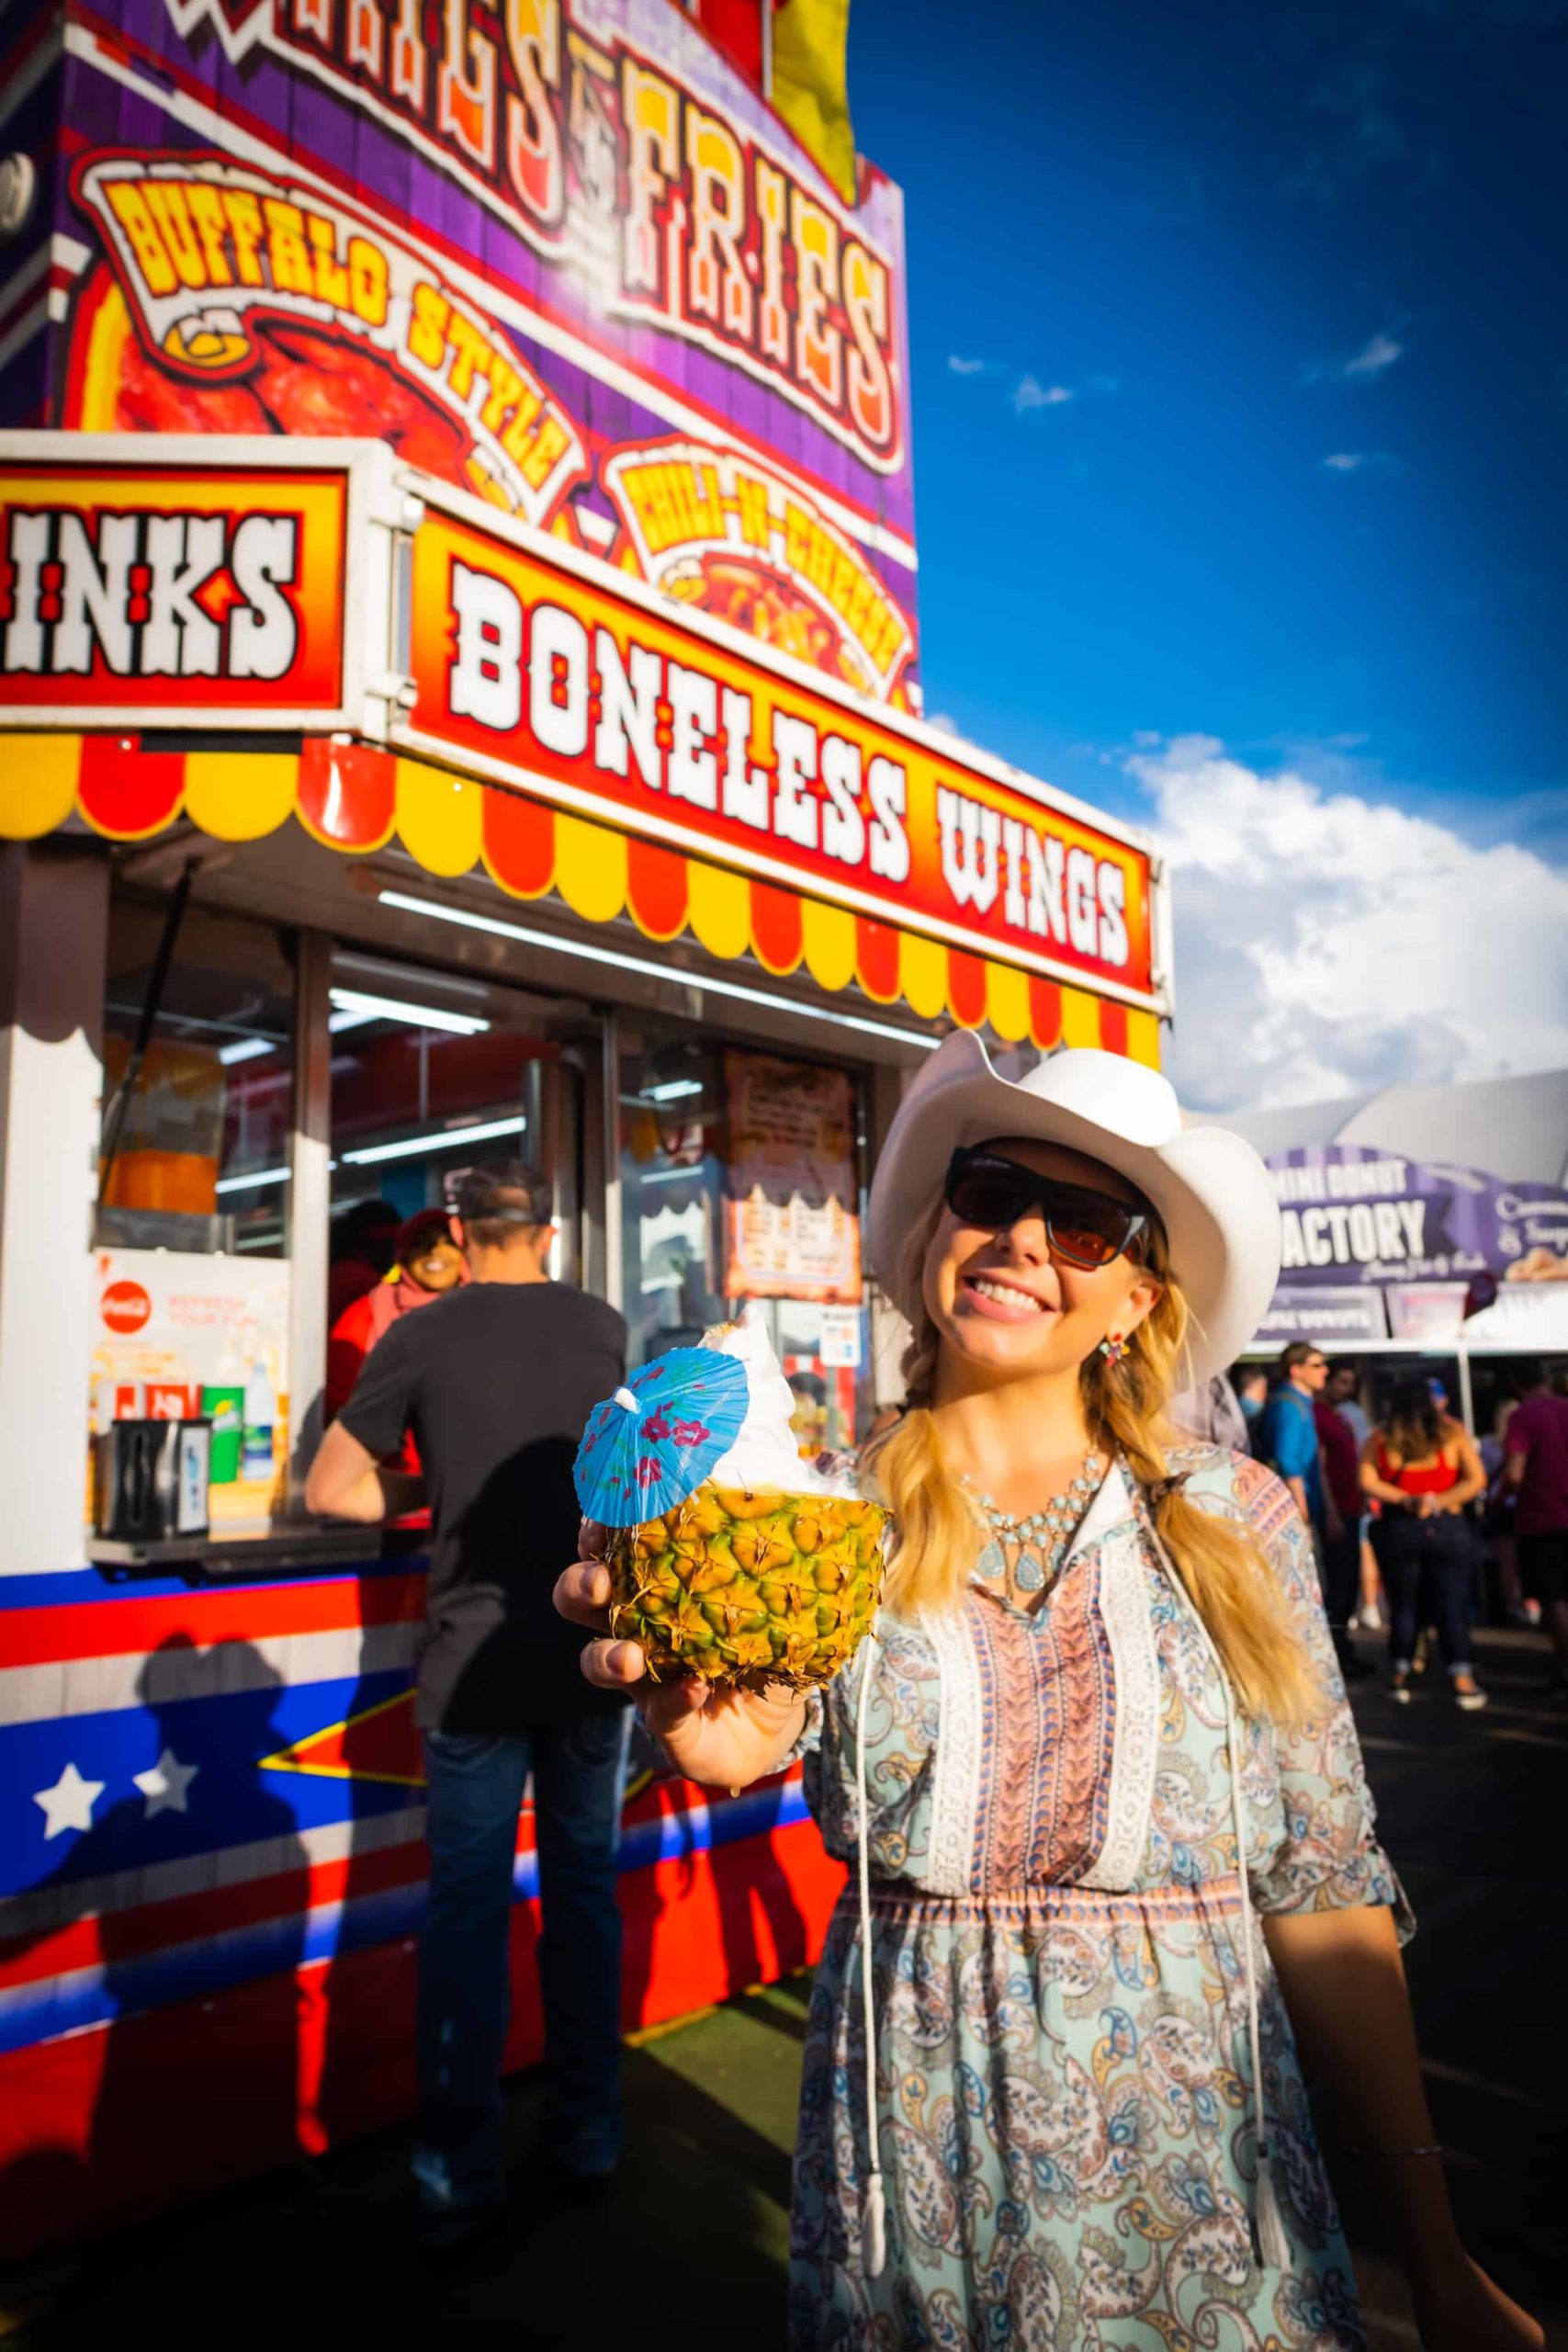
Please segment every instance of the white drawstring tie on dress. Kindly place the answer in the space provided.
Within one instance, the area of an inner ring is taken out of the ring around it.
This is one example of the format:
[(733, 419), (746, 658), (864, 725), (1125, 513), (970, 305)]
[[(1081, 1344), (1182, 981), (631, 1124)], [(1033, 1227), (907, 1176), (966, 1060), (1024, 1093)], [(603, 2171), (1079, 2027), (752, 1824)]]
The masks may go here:
[(865, 2054), (865, 2098), (869, 2169), (863, 2211), (863, 2256), (864, 2274), (872, 2279), (880, 2277), (886, 2264), (886, 2199), (880, 2159), (876, 2086), (874, 1986), (870, 1900), (868, 1800), (865, 1756), (869, 1698), (875, 1636), (869, 1634), (863, 1645), (863, 1661), (856, 1713), (856, 1772), (859, 1912)]

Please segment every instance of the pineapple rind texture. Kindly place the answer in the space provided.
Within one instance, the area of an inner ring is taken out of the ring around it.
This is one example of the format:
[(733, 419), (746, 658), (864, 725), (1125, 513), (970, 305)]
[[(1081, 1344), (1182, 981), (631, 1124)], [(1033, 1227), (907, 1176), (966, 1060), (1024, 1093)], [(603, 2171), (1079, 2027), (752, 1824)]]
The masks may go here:
[(859, 1498), (704, 1487), (660, 1518), (611, 1532), (606, 1556), (612, 1577), (611, 1633), (640, 1644), (650, 1679), (660, 1681), (695, 1672), (715, 1683), (757, 1690), (781, 1682), (800, 1690), (829, 1682), (845, 1666), (872, 1623), (881, 1593), (885, 1509)]

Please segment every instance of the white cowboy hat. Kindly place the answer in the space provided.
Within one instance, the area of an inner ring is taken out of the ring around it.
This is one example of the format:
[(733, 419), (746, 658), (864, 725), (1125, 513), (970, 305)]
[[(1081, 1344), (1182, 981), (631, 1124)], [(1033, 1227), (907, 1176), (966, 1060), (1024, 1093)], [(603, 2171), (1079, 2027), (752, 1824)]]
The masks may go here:
[(911, 1319), (919, 1301), (901, 1292), (907, 1271), (899, 1262), (905, 1240), (937, 1197), (953, 1149), (1010, 1136), (1049, 1141), (1097, 1159), (1133, 1183), (1157, 1212), (1168, 1240), (1171, 1267), (1191, 1313), (1176, 1388), (1198, 1386), (1228, 1365), (1253, 1337), (1272, 1296), (1280, 1267), (1280, 1225), (1275, 1187), (1259, 1156), (1241, 1136), (1219, 1127), (1183, 1128), (1175, 1091), (1163, 1075), (1119, 1055), (1094, 1049), (1066, 1049), (1045, 1059), (1019, 1083), (999, 1077), (977, 1035), (963, 1031), (949, 1036), (922, 1069), (895, 1116), (870, 1188), (868, 1239), (872, 1264), (887, 1295)]

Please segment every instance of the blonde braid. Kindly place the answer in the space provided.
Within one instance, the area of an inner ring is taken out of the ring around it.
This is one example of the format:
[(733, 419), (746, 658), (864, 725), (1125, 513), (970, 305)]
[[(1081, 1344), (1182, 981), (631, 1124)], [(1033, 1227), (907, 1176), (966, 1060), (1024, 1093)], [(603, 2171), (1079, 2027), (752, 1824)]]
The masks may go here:
[[(1149, 1499), (1157, 1533), (1214, 1643), (1239, 1702), (1247, 1713), (1282, 1724), (1305, 1720), (1324, 1703), (1320, 1683), (1292, 1623), (1287, 1604), (1251, 1526), (1191, 1500), (1179, 1484)], [(1168, 1478), (1167, 1445), (1175, 1435), (1166, 1417), (1190, 1313), (1166, 1261), (1162, 1238), (1156, 1238), (1148, 1264), (1164, 1286), (1154, 1307), (1132, 1335), (1126, 1355), (1114, 1366), (1097, 1352), (1080, 1368), (1086, 1415), (1099, 1444), (1122, 1457), (1145, 1495)]]
[[(964, 1492), (947, 1470), (931, 1408), (940, 1343), (936, 1328), (921, 1307), (901, 1362), (907, 1402), (901, 1419), (865, 1449), (862, 1459), (877, 1494), (893, 1513), (897, 1537), (886, 1580), (889, 1603), (911, 1611), (924, 1605), (956, 1607), (980, 1553), (979, 1528)], [(919, 1296), (921, 1269), (943, 1210), (940, 1199), (910, 1235), (905, 1250), (906, 1295)]]

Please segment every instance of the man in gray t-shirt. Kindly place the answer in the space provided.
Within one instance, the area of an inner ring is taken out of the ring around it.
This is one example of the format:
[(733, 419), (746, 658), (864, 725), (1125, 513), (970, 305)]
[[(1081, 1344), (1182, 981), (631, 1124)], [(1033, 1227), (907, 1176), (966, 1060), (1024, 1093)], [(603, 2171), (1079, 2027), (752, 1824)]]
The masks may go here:
[[(576, 1668), (582, 1641), (551, 1604), (560, 1561), (575, 1553), (580, 1521), (571, 1466), (588, 1413), (625, 1379), (626, 1326), (609, 1305), (547, 1278), (554, 1211), (547, 1183), (518, 1162), (471, 1170), (457, 1184), (452, 1231), (468, 1260), (471, 1282), (392, 1326), (372, 1352), (310, 1468), (306, 1501), (321, 1513), (376, 1522), (430, 1501), (433, 1540), (415, 1714), (423, 1735), (429, 1797), (430, 1893), (420, 1949), (418, 2039), (422, 2123), (414, 2158), (428, 2251), (445, 2262), (491, 2233), (504, 2214), (502, 2093), (516, 1841), (525, 1783), (531, 1771), (543, 1930), (537, 1951), (546, 2032), (544, 2143), (553, 2169), (575, 2186), (607, 2179), (619, 2155), (620, 1923), (615, 1879), (629, 1714), (624, 1697), (590, 1687)], [(423, 1475), (416, 1480), (385, 1467), (408, 1433), (414, 1439)]]

